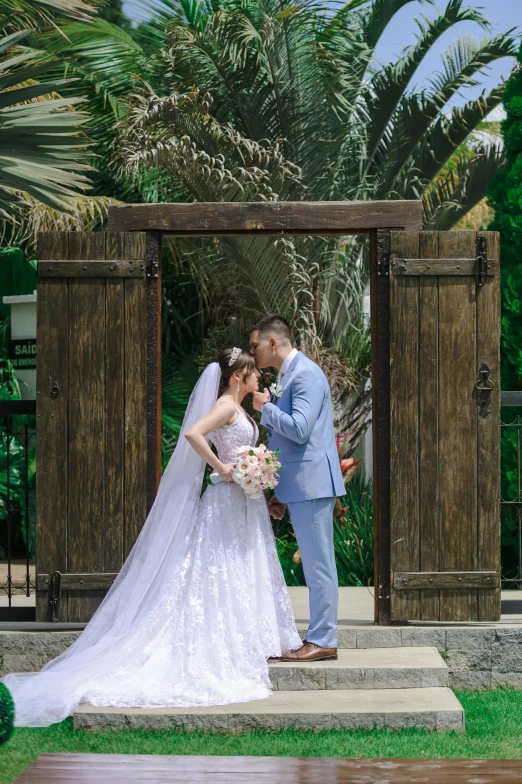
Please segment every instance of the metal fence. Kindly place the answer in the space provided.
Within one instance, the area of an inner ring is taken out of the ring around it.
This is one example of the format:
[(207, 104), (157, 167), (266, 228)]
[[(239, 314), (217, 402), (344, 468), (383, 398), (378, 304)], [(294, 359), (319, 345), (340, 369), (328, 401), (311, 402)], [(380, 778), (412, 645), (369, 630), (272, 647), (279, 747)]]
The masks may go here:
[(35, 589), (34, 547), (36, 506), (35, 487), (36, 402), (28, 400), (0, 400), (0, 621), (26, 621), (35, 619), (35, 607), (32, 601), (27, 601)]

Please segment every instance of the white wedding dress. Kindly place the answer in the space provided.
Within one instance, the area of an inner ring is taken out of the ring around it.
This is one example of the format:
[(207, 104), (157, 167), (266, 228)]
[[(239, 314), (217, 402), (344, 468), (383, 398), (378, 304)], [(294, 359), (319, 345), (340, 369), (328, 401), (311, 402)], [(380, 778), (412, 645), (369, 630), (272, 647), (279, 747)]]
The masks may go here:
[[(159, 492), (146, 525), (123, 569), (89, 624), (72, 646), (37, 673), (10, 674), (1, 679), (11, 691), (15, 704), (16, 726), (45, 726), (64, 719), (83, 701), (98, 706), (160, 708), (216, 705), (267, 698), (271, 692), (267, 658), (301, 646), (278, 556), (265, 498), (249, 499), (236, 482), (210, 485), (199, 499), (202, 471), (185, 439), (162, 477), (163, 491)], [(238, 409), (237, 419), (209, 434), (223, 463), (237, 462), (236, 447), (257, 442), (258, 432), (255, 422)], [(215, 403), (215, 390), (205, 404), (193, 406), (182, 431)]]

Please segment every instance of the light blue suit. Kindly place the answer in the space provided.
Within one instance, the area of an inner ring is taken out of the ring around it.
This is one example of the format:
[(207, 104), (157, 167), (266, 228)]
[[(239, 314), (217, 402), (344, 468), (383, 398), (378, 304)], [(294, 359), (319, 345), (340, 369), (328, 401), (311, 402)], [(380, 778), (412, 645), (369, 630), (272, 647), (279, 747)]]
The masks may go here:
[(310, 595), (310, 625), (305, 639), (323, 647), (337, 647), (338, 584), (333, 541), (333, 510), (336, 496), (344, 495), (345, 489), (335, 442), (330, 391), (326, 377), (320, 368), (299, 351), (281, 380), (283, 392), (279, 398), (274, 397), (263, 408), (261, 423), (268, 428), (270, 449), (280, 449), (279, 458), (282, 465), (276, 490), (277, 500), (287, 504), (300, 551), (306, 580)]

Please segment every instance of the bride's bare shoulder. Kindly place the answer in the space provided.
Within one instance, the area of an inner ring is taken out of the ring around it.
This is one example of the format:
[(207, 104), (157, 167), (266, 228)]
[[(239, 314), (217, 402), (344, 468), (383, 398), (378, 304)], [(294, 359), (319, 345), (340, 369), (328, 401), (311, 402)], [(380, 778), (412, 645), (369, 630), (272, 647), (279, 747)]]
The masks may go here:
[(227, 399), (218, 399), (211, 413), (218, 416), (220, 421), (224, 424), (228, 423), (236, 419), (239, 414), (238, 409), (232, 401)]

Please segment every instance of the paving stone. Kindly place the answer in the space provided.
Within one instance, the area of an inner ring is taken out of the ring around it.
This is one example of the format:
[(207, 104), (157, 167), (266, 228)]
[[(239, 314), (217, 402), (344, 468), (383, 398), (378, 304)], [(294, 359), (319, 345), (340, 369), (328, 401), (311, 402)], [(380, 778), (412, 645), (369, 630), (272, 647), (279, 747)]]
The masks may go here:
[(0, 677), (15, 672), (37, 672), (53, 657), (42, 655), (38, 653), (32, 653), (25, 655), (11, 655), (7, 654), (0, 658)]
[(446, 650), (467, 650), (472, 648), (485, 649), (489, 648), (495, 641), (496, 637), (496, 628), (484, 628), (480, 629), (474, 628), (448, 628), (446, 630)]
[(48, 655), (50, 659), (60, 654), (76, 640), (81, 632), (12, 632), (0, 632), (0, 656), (7, 654), (23, 654), (37, 652), (43, 655)]
[(147, 710), (134, 708), (100, 708), (86, 704), (80, 705), (73, 715), (74, 728), (93, 729), (120, 729), (124, 727), (159, 729), (182, 726), (188, 729), (200, 729), (229, 732), (241, 732), (256, 728), (273, 729), (293, 726), (304, 729), (320, 730), (324, 729), (384, 726), (395, 728), (418, 726), (436, 730), (464, 730), (464, 712), (455, 695), (448, 688), (428, 688), (424, 689), (342, 690), (321, 690), (297, 692), (275, 692), (267, 699), (231, 705), (202, 708), (183, 708)]
[(517, 642), (522, 642), (522, 629), (502, 628), (496, 628), (495, 631), (496, 641)]
[(450, 672), (461, 671), (486, 671), (491, 672), (492, 651), (489, 649), (482, 650), (473, 648), (469, 650), (449, 650), (447, 653), (446, 663)]
[(357, 630), (357, 648), (369, 648), (402, 647), (401, 628), (375, 627)]
[(303, 669), (302, 665), (290, 666), (292, 665), (287, 665), (278, 669), (270, 667), (270, 678), (274, 689), (282, 691), (292, 691), (326, 689), (326, 677), (325, 670), (319, 667)]
[(518, 672), (508, 672), (504, 673), (492, 671), (491, 676), (491, 688), (510, 687), (515, 689), (522, 690), (522, 673)]
[(271, 679), (275, 689), (289, 691), (324, 689), (362, 689), (415, 688), (441, 686), (448, 686), (448, 668), (435, 647), (398, 647), (392, 648), (358, 649), (339, 649), (337, 659), (294, 664), (290, 662), (271, 662), (269, 666)]
[(403, 646), (421, 647), (426, 646), (432, 646), (443, 651), (446, 647), (446, 630), (437, 628), (408, 627), (401, 630), (401, 638)]
[(512, 673), (522, 672), (522, 642), (516, 641), (512, 641), (503, 637), (502, 640), (492, 645), (492, 669), (497, 672), (514, 672)]
[(355, 629), (343, 629), (342, 627), (338, 627), (338, 648), (346, 649), (357, 648), (357, 633)]
[(491, 688), (491, 673), (486, 671), (456, 671), (449, 673), (449, 686), (453, 689), (488, 690)]

